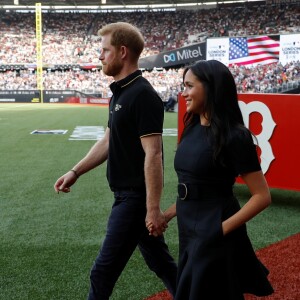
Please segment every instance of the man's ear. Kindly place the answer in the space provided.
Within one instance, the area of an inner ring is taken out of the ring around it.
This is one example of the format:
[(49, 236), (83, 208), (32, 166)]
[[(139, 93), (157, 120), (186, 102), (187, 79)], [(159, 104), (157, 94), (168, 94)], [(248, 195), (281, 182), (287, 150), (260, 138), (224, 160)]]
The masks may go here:
[(121, 57), (124, 58), (128, 55), (128, 50), (126, 46), (122, 46), (120, 47)]

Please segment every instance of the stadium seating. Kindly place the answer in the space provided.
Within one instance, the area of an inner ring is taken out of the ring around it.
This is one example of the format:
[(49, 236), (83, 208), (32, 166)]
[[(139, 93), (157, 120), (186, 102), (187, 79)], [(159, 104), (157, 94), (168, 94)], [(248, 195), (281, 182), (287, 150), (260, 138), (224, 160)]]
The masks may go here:
[[(42, 14), (43, 30), (43, 45), (44, 83), (45, 89), (72, 89), (107, 94), (107, 85), (111, 82), (96, 68), (99, 61), (100, 40), (96, 32), (103, 24), (122, 20), (132, 23), (140, 28), (145, 38), (146, 44), (143, 56), (147, 56), (193, 43), (204, 41), (209, 37), (233, 36), (265, 34), (278, 34), (300, 32), (299, 19), (299, 4), (266, 5), (251, 3), (233, 5), (225, 5), (210, 9), (157, 11), (112, 12), (94, 13), (64, 13), (50, 12)], [(35, 17), (34, 12), (14, 12), (0, 11), (0, 90), (11, 89), (36, 89), (36, 82), (34, 74), (34, 67), (36, 60)], [(264, 92), (284, 90), (290, 87), (299, 86), (299, 62), (295, 62), (291, 65), (285, 66), (273, 64), (266, 67), (262, 66), (251, 70), (244, 68), (232, 69), (240, 92)], [(170, 89), (181, 91), (181, 70), (157, 71), (145, 74), (164, 98), (169, 94)], [(79, 66), (91, 66), (88, 71)]]

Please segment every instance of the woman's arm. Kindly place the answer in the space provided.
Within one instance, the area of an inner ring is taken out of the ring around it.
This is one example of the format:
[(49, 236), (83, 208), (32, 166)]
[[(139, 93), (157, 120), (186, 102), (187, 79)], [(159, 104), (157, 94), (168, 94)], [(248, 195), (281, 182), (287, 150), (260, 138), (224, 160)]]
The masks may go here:
[(165, 219), (167, 223), (176, 216), (176, 203), (172, 204), (169, 208), (164, 211)]
[(241, 176), (248, 188), (251, 194), (250, 198), (244, 206), (236, 213), (222, 223), (223, 233), (225, 235), (236, 229), (245, 223), (250, 220), (267, 207), (271, 204), (271, 197), (268, 185), (262, 171), (258, 171), (245, 174)]

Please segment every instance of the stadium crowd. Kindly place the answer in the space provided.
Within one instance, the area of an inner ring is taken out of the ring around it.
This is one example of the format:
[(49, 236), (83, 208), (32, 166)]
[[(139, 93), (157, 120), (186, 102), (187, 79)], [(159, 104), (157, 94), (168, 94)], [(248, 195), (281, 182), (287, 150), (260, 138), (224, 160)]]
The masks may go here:
[[(284, 66), (278, 63), (253, 67), (237, 66), (229, 67), (235, 79), (239, 93), (272, 93), (283, 92), (285, 87), (290, 89), (298, 87), (300, 82), (300, 61), (288, 63)], [(88, 94), (98, 94), (106, 97), (110, 97), (108, 85), (112, 82), (112, 78), (103, 74), (101, 70), (88, 71), (69, 69), (71, 70), (57, 71), (53, 72), (49, 71), (44, 71), (44, 90), (76, 90)], [(149, 80), (165, 101), (171, 93), (178, 93), (182, 88), (182, 73), (183, 69), (177, 69), (144, 71), (143, 75)], [(36, 77), (35, 72), (31, 70), (11, 70), (4, 73), (0, 71), (0, 90), (32, 90), (37, 88)]]
[[(92, 64), (99, 65), (99, 56), (100, 42), (97, 31), (103, 24), (122, 20), (134, 24), (139, 28), (145, 37), (146, 45), (143, 56), (155, 54), (197, 42), (204, 41), (209, 37), (232, 36), (245, 36), (263, 34), (279, 34), (300, 32), (300, 17), (299, 2), (275, 5), (248, 3), (230, 6), (226, 5), (208, 9), (165, 11), (106, 12), (96, 13), (63, 13), (51, 12), (43, 13), (42, 19), (43, 23), (43, 45), (42, 49), (44, 67), (62, 64), (79, 65)], [(0, 90), (11, 89), (35, 89), (37, 85), (34, 72), (29, 66), (36, 63), (35, 13), (31, 12), (26, 13), (0, 11), (0, 65), (24, 64), (30, 68), (22, 69), (3, 69), (0, 73)], [(236, 80), (240, 92), (265, 92), (281, 87), (286, 84), (299, 80), (299, 61), (284, 66), (277, 64), (252, 68), (236, 67), (231, 68)], [(110, 79), (105, 77), (99, 69), (86, 71), (74, 67), (67, 70), (44, 71), (44, 89), (74, 89), (88, 93), (99, 93), (105, 96)], [(166, 98), (170, 90), (181, 90), (180, 70), (155, 70), (143, 73)]]
[[(67, 13), (63, 14), (52, 12), (44, 13), (42, 17), (43, 23), (43, 30), (42, 34), (43, 40), (43, 63), (48, 64), (65, 64), (98, 63), (99, 53), (99, 38), (96, 31), (106, 23), (114, 22), (122, 20), (136, 25), (141, 31), (145, 37), (146, 45), (143, 56), (146, 56), (184, 46), (188, 44), (203, 41), (210, 37), (233, 36), (245, 36), (265, 34), (275, 34), (294, 33), (300, 31), (300, 18), (299, 3), (279, 5), (246, 4), (242, 6), (226, 6), (208, 9), (165, 11), (154, 12), (148, 11), (88, 13)], [(36, 56), (35, 13), (6, 12), (0, 11), (0, 64), (36, 63)]]

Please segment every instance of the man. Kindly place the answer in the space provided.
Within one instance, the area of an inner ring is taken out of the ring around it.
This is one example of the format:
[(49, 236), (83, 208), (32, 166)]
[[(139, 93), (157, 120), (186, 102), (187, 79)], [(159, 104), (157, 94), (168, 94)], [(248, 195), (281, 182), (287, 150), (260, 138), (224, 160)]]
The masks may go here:
[(166, 112), (170, 111), (174, 111), (174, 107), (177, 101), (176, 100), (175, 95), (174, 97), (173, 93), (171, 93), (166, 103), (165, 104), (165, 110)]
[[(170, 253), (162, 235), (167, 226), (164, 215), (160, 208), (160, 201), (163, 183), (162, 148), (163, 106), (161, 99), (147, 80), (142, 77), (142, 73), (138, 68), (138, 59), (144, 47), (143, 37), (137, 28), (127, 23), (119, 22), (106, 25), (98, 31), (102, 39), (102, 48), (100, 57), (103, 67), (103, 72), (115, 80), (110, 86), (113, 95), (110, 102), (108, 126), (102, 139), (96, 142), (84, 158), (75, 165), (72, 169), (57, 180), (54, 186), (56, 191), (69, 192), (71, 187), (81, 175), (98, 166), (107, 160), (107, 178), (111, 189), (114, 193), (115, 201), (108, 222), (106, 236), (90, 274), (91, 286), (88, 300), (108, 300), (118, 278), (136, 247), (138, 246), (149, 268), (159, 276), (173, 296), (175, 292), (177, 267)], [(154, 236), (149, 235), (146, 226), (149, 223), (153, 225)]]

